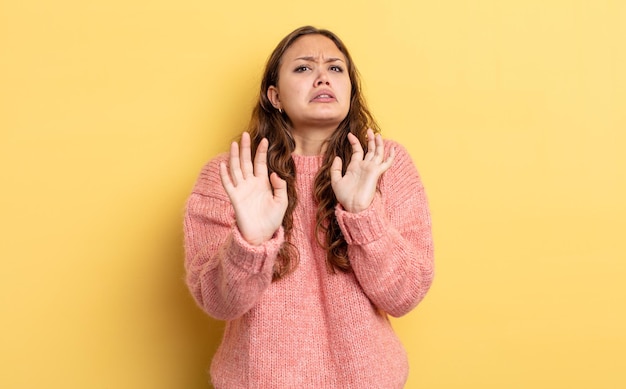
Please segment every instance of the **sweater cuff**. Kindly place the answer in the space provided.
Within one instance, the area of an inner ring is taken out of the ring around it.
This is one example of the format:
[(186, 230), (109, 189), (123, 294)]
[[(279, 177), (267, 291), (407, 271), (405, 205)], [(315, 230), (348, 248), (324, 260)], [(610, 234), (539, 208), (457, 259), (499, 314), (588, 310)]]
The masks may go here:
[(232, 244), (229, 261), (243, 270), (252, 274), (265, 273), (272, 273), (275, 260), (278, 254), (278, 252), (284, 241), (284, 231), (282, 226), (275, 232), (271, 239), (260, 245), (252, 245), (245, 240), (236, 226), (234, 226), (232, 236)]
[(367, 209), (357, 213), (351, 213), (347, 211), (338, 203), (335, 209), (335, 215), (345, 239), (349, 245), (354, 244), (363, 245), (377, 240), (384, 234), (386, 222), (383, 217), (384, 213), (380, 196), (376, 194), (372, 203)]

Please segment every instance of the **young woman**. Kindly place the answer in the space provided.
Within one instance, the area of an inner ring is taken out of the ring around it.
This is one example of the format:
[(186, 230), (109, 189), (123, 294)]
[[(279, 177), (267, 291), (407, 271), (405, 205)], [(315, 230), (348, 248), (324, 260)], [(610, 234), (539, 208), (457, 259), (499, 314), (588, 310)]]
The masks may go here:
[(262, 80), (259, 101), (252, 114), (249, 130), (231, 145), (230, 151), (215, 158), (204, 167), (189, 199), (184, 222), (187, 283), (197, 302), (209, 315), (226, 322), (224, 337), (211, 365), (211, 378), (215, 388), (402, 388), (408, 376), (406, 353), (393, 331), (387, 316), (402, 316), (415, 307), (428, 291), (434, 274), (430, 216), (422, 183), (409, 155), (401, 145), (383, 140), (362, 96), (357, 70), (344, 44), (332, 32), (307, 26), (297, 29), (283, 39), (269, 58)]

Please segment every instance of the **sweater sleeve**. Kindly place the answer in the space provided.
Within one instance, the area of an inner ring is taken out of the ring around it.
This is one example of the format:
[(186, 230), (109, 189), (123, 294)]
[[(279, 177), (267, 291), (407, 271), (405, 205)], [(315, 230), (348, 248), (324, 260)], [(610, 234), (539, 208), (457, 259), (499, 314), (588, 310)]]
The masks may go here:
[(254, 246), (247, 243), (240, 233), (235, 222), (234, 210), (223, 188), (219, 175), (219, 163), (224, 157), (218, 157), (204, 167), (187, 202), (184, 220), (185, 267), (187, 285), (199, 306), (210, 315), (221, 320), (232, 320), (244, 314), (254, 306), (264, 291), (271, 284), (273, 267), (278, 251), (284, 240), (282, 226), (270, 240), (259, 246)]
[(397, 143), (386, 141), (386, 150), (395, 145), (396, 151), (396, 158), (391, 168), (383, 174), (379, 182), (379, 191), (369, 208), (356, 214), (347, 212), (339, 205), (336, 209), (337, 220), (348, 244), (348, 253), (353, 270), (366, 295), (378, 308), (396, 317), (404, 315), (414, 308), (422, 300), (432, 284), (434, 270), (431, 222), (426, 195), (418, 173), (407, 151)]

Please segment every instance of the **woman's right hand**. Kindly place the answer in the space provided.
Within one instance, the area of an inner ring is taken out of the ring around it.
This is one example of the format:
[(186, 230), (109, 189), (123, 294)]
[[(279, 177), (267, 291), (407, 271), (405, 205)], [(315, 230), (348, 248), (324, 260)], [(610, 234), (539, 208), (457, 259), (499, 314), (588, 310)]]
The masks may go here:
[(223, 186), (234, 208), (237, 225), (244, 239), (252, 245), (259, 245), (270, 239), (280, 227), (287, 208), (288, 202), (286, 181), (282, 179), (274, 172), (268, 177), (267, 160), (268, 140), (264, 138), (258, 145), (253, 164), (251, 157), (251, 148), (250, 135), (244, 131), (241, 140), (241, 151), (237, 142), (232, 142), (230, 150), (229, 169), (223, 161), (220, 165), (220, 175)]

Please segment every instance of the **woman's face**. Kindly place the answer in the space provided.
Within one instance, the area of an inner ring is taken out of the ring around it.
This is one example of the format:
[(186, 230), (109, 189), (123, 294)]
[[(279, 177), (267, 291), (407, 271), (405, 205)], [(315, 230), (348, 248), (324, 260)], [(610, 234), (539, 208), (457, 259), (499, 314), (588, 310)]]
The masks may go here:
[(350, 107), (351, 93), (351, 83), (347, 69), (346, 58), (332, 40), (322, 35), (313, 34), (300, 37), (285, 51), (281, 62), (278, 85), (272, 86), (268, 89), (267, 94), (275, 108), (282, 109), (291, 121), (294, 129), (337, 126), (347, 115)]

